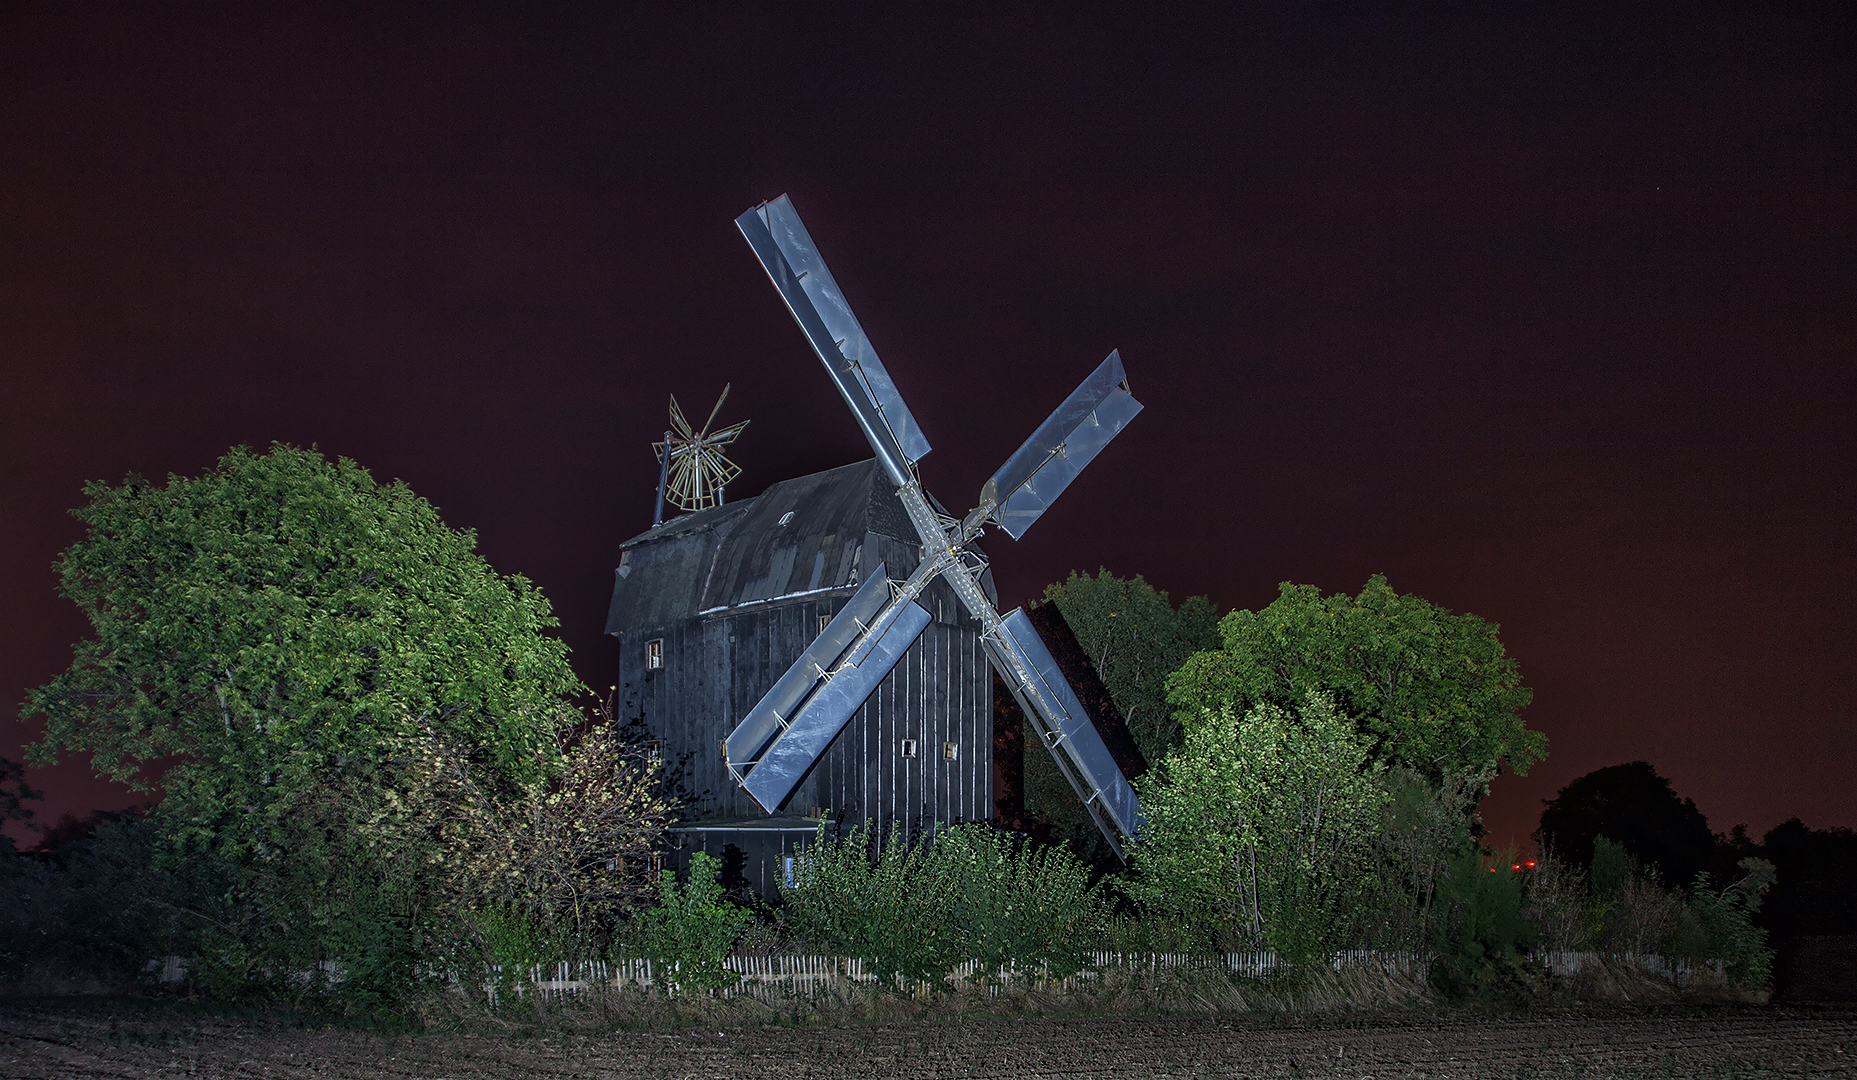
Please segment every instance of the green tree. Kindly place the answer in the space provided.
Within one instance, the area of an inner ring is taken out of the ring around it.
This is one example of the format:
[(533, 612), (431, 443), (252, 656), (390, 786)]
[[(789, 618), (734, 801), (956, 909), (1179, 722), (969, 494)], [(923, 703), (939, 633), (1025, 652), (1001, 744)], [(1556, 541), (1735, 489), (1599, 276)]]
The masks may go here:
[[(265, 454), (235, 448), (199, 478), (171, 477), (164, 488), (131, 475), (122, 486), (88, 485), (89, 504), (75, 512), (89, 531), (58, 560), (62, 591), (88, 615), (96, 636), (78, 644), (70, 669), (31, 693), (22, 715), (45, 717), (45, 737), (29, 749), (30, 761), (50, 762), (60, 750), (88, 751), (99, 771), (145, 790), (159, 784), (165, 796), (154, 814), (173, 860), (210, 862), (219, 881), (214, 909), (197, 911), (203, 967), (221, 971), (225, 985), (327, 956), (384, 975), (371, 985), (389, 988), (445, 928), (443, 902), (457, 849), (473, 844), (470, 830), (434, 828), (430, 794), (467, 787), (503, 804), (524, 805), (568, 776), (562, 736), (581, 718), (568, 699), (585, 691), (571, 671), (547, 601), (525, 578), (498, 576), (476, 551), (473, 533), (452, 529), (403, 483), (378, 484), (358, 464), (276, 444)], [(457, 765), (459, 783), (434, 779), (445, 763)]]
[(1167, 701), (1167, 678), (1195, 653), (1219, 647), (1217, 608), (1205, 597), (1190, 597), (1174, 607), (1165, 591), (1156, 590), (1140, 575), (1123, 579), (1101, 568), (1095, 577), (1073, 571), (1066, 581), (1047, 586), (1044, 598), (1056, 604), (1109, 692), (1143, 755), (1150, 761), (1158, 761), (1179, 741), (1180, 727)]
[[(1180, 741), (1181, 728), (1167, 700), (1167, 678), (1195, 652), (1218, 647), (1216, 608), (1204, 597), (1191, 597), (1174, 606), (1165, 591), (1156, 590), (1140, 575), (1123, 579), (1101, 568), (1094, 577), (1073, 571), (1066, 581), (1046, 587), (1045, 598), (1055, 604), (1114, 701), (1145, 760), (1156, 763)], [(1052, 825), (1052, 838), (1067, 842), (1098, 866), (1114, 862), (1114, 856), (1046, 749), (1031, 739), (1024, 753), (1024, 803), (1029, 814)]]
[(1223, 648), (1194, 655), (1169, 681), (1169, 695), (1187, 722), (1223, 705), (1239, 713), (1264, 702), (1291, 708), (1313, 691), (1332, 694), (1338, 707), (1357, 720), (1372, 741), (1373, 759), (1388, 765), (1405, 765), (1435, 780), (1447, 772), (1462, 775), (1493, 768), (1503, 760), (1520, 775), (1545, 754), (1546, 737), (1525, 727), (1518, 714), (1533, 696), (1522, 684), (1518, 663), (1506, 655), (1494, 625), (1472, 614), (1455, 614), (1414, 595), (1395, 593), (1382, 575), (1374, 575), (1358, 596), (1323, 595), (1317, 586), (1281, 584), (1279, 598), (1260, 612), (1232, 611), (1218, 624)]
[[(568, 667), (566, 646), (545, 632), (557, 624), (544, 597), (524, 578), (498, 576), (475, 551), (474, 533), (452, 529), (402, 482), (381, 486), (353, 461), (330, 462), (314, 451), (278, 445), (262, 455), (238, 447), (200, 478), (172, 477), (164, 489), (132, 476), (121, 486), (87, 485), (90, 504), (75, 512), (90, 528), (57, 562), (63, 594), (83, 608), (96, 636), (77, 645), (71, 669), (31, 693), (21, 715), (46, 717), (45, 737), (29, 749), (31, 762), (48, 763), (63, 749), (89, 752), (99, 771), (146, 791), (157, 781), (166, 792), (162, 809), (210, 819), (248, 817), (322, 772), (382, 760), (394, 740), (436, 730), (475, 747), (473, 766), (499, 784), (534, 779), (550, 767), (555, 732), (578, 718), (565, 699), (585, 691)], [(144, 763), (171, 759), (159, 778), (142, 775)], [(235, 846), (256, 842), (231, 832), (220, 839)]]
[(1306, 964), (1334, 946), (1352, 928), (1360, 901), (1373, 893), (1371, 846), (1389, 796), (1377, 781), (1381, 768), (1370, 761), (1369, 742), (1329, 696), (1316, 692), (1294, 713), (1267, 702), (1238, 715), (1226, 704), (1189, 727), (1183, 744), (1135, 784), (1147, 818), (1140, 838), (1128, 848), (1138, 875), (1132, 889), (1154, 911), (1200, 923), (1214, 943), (1270, 947), (1292, 965)]

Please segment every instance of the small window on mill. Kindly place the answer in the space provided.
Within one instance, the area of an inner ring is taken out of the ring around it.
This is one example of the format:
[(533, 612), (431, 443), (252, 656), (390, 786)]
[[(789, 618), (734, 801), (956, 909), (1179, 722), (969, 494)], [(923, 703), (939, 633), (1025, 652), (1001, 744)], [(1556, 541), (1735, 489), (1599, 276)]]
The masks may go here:
[(913, 739), (902, 739), (900, 742), (900, 756), (904, 758), (915, 758), (917, 755), (917, 740)]
[(955, 742), (950, 741), (944, 743), (942, 748), (943, 758), (950, 761), (957, 760), (959, 751), (959, 744)]
[(822, 633), (826, 630), (833, 617), (829, 614), (821, 614), (818, 618), (819, 628), (819, 632)]
[(646, 669), (651, 670), (661, 669), (663, 665), (663, 639), (651, 639), (646, 642)]

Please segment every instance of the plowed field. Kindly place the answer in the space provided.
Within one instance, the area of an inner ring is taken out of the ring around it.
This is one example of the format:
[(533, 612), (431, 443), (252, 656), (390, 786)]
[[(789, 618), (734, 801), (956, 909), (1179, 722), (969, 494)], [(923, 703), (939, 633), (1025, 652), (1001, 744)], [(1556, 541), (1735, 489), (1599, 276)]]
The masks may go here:
[(338, 1028), (307, 1029), (276, 1021), (199, 1016), (168, 1009), (0, 999), (0, 1075), (11, 1080), (82, 1077), (184, 1077), (485, 1078), (532, 1080), (572, 1077), (836, 1078), (1275, 1077), (1733, 1077), (1857, 1076), (1857, 1010), (1774, 1008), (1630, 1013), (1522, 1013), (1496, 1018), (1440, 1011), (1358, 1015), (928, 1021), (837, 1027), (624, 1031), (594, 1035), (448, 1035), (382, 1036)]

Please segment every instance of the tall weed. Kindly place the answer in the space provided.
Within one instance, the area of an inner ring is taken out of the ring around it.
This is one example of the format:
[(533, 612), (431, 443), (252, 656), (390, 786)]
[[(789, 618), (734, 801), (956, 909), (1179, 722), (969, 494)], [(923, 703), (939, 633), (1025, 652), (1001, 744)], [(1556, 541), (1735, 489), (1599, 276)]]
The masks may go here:
[(1596, 951), (1618, 955), (1649, 955), (1661, 953), (1675, 931), (1681, 908), (1681, 898), (1663, 887), (1652, 868), (1645, 867), (1618, 844), (1602, 836), (1595, 839), (1594, 856), (1588, 878), (1589, 904), (1587, 911), (1586, 946)]

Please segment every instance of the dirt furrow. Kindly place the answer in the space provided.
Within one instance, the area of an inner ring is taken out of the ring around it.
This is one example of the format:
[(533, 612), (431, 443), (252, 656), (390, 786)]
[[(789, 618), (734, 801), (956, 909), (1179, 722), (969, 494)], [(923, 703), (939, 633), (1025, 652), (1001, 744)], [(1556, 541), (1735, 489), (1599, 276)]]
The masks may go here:
[(70, 1077), (387, 1077), (396, 1080), (553, 1080), (571, 1077), (724, 1077), (730, 1080), (821, 1080), (873, 1076), (888, 1080), (1011, 1077), (1349, 1077), (1820, 1076), (1853, 1075), (1857, 1012), (1828, 1010), (1806, 1014), (1777, 1008), (1664, 1014), (1577, 1014), (1482, 1017), (1451, 1013), (1275, 1017), (1259, 1016), (931, 1021), (826, 1027), (542, 1034), (529, 1037), (460, 1034), (386, 1038), (337, 1028), (299, 1028), (274, 1020), (176, 1015), (153, 1009), (15, 1002), (20, 1008), (0, 1011), (0, 1074), (12, 1080), (63, 1080)]

